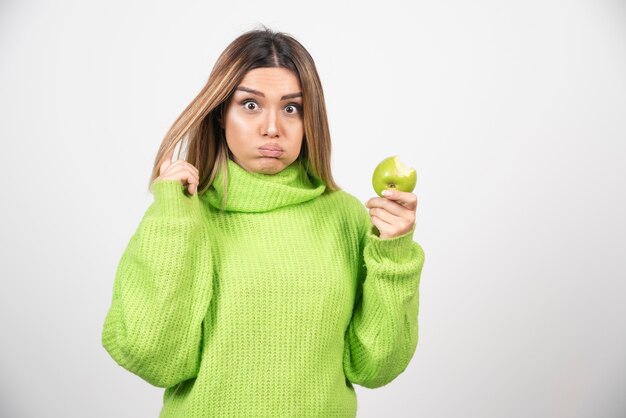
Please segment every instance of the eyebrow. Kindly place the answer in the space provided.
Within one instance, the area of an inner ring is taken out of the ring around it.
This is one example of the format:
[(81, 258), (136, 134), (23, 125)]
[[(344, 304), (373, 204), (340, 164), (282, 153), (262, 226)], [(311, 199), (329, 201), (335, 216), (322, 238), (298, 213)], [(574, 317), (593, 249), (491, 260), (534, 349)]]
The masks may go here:
[[(256, 95), (263, 97), (265, 97), (265, 94), (259, 91), (249, 88), (241, 86), (237, 86), (236, 90), (243, 91)], [(290, 98), (302, 97), (302, 93), (300, 92), (296, 92), (298, 93), (293, 93), (282, 96), (281, 100), (291, 99)]]

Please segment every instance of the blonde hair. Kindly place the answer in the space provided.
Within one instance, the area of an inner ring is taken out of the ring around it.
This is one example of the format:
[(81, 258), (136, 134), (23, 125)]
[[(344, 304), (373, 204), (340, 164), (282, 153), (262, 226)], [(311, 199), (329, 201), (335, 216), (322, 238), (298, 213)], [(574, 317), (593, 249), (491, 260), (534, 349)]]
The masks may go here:
[(222, 127), (219, 122), (219, 117), (223, 114), (225, 105), (247, 72), (255, 68), (270, 67), (282, 67), (291, 70), (299, 79), (302, 90), (304, 135), (298, 161), (326, 183), (326, 192), (341, 190), (332, 178), (330, 158), (331, 154), (331, 140), (322, 85), (313, 59), (304, 47), (289, 34), (273, 31), (263, 25), (263, 29), (255, 29), (242, 34), (229, 44), (218, 58), (206, 84), (170, 127), (162, 142), (156, 155), (150, 180), (149, 190), (159, 174), (160, 166), (166, 156), (179, 144), (179, 157), (183, 141), (186, 141), (186, 161), (195, 166), (200, 174), (198, 189), (199, 195), (207, 190), (221, 168), (226, 184), (226, 167), (228, 156), (228, 149)]

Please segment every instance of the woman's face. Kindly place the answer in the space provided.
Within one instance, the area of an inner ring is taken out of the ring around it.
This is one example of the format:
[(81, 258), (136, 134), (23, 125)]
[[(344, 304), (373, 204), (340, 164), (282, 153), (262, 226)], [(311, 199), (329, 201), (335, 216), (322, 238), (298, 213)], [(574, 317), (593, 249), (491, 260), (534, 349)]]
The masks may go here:
[(300, 152), (303, 136), (302, 96), (300, 83), (296, 75), (287, 68), (255, 68), (246, 74), (225, 106), (225, 112), (222, 124), (225, 130), (225, 137), (232, 159), (240, 166), (248, 171), (266, 174), (276, 174), (296, 160)]

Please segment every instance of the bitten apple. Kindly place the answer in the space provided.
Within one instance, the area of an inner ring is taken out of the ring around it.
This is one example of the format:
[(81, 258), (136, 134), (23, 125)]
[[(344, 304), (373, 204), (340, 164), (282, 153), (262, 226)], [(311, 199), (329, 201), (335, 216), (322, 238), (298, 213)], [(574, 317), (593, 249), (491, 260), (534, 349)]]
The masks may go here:
[(415, 187), (417, 179), (416, 169), (407, 166), (401, 162), (398, 156), (392, 156), (382, 160), (374, 170), (372, 180), (373, 187), (376, 193), (382, 197), (382, 191), (386, 189), (396, 189), (405, 192), (412, 192)]

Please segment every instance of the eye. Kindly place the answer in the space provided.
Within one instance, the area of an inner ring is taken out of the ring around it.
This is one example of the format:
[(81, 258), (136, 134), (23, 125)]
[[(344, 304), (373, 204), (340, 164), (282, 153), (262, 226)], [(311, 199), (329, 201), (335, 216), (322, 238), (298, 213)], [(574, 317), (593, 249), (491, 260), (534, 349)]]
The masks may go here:
[(300, 105), (296, 103), (289, 103), (285, 108), (288, 114), (295, 114), (300, 113), (302, 109)]
[(246, 110), (250, 110), (252, 111), (257, 109), (258, 107), (257, 103), (255, 101), (248, 99), (246, 101), (245, 99), (242, 103), (246, 109)]

